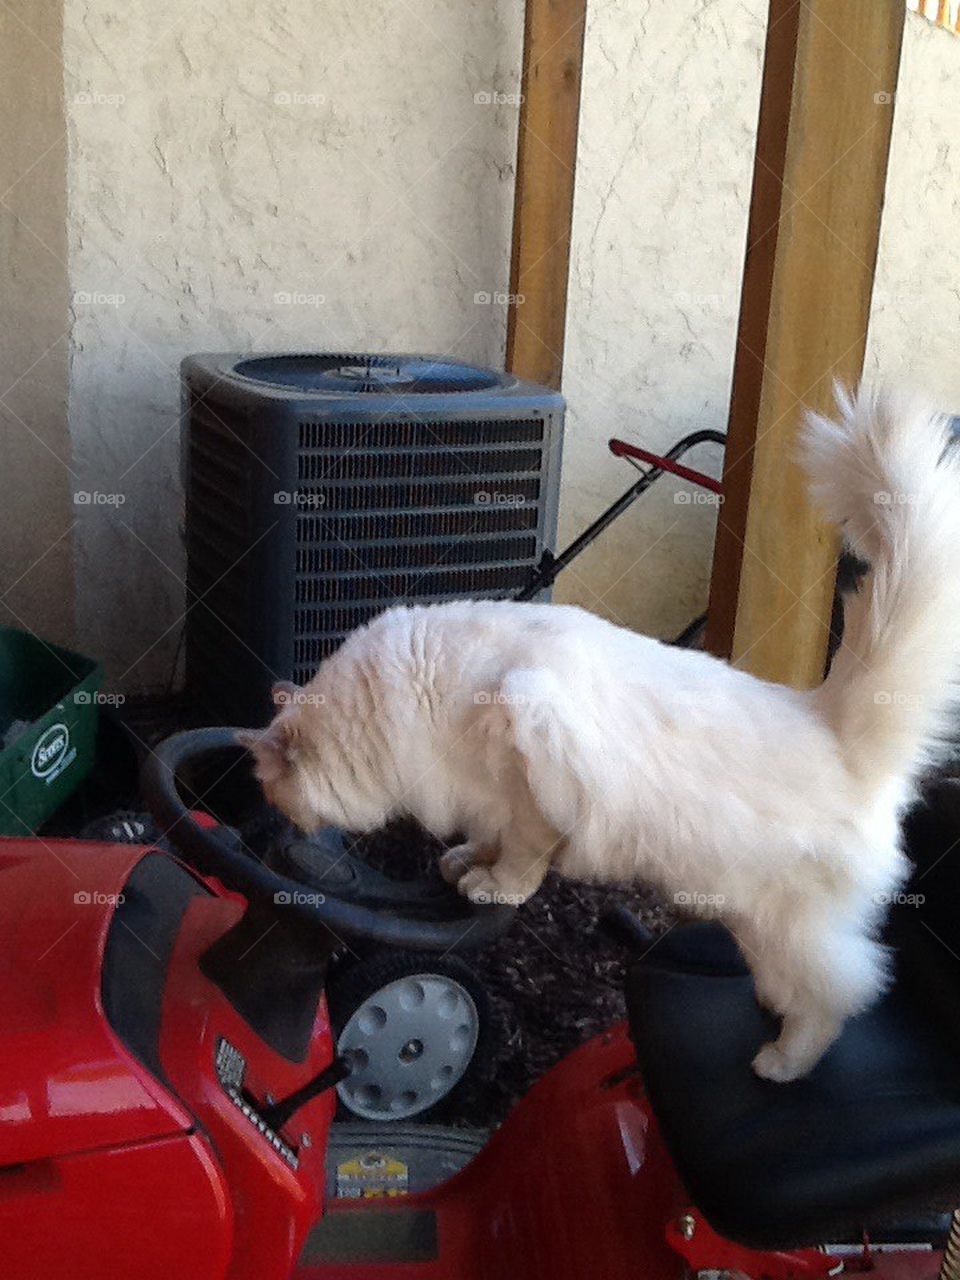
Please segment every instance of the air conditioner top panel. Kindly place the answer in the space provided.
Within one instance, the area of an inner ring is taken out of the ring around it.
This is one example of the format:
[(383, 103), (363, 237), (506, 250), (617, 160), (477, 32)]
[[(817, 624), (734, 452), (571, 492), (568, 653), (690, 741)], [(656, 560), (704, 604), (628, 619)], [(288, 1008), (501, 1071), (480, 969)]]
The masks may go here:
[(265, 407), (271, 403), (281, 410), (300, 410), (325, 416), (332, 413), (420, 416), (455, 409), (458, 416), (479, 413), (485, 416), (504, 410), (547, 413), (561, 411), (565, 403), (558, 392), (501, 372), (442, 356), (399, 354), (282, 352), (278, 353), (203, 353), (185, 357), (180, 368), (185, 382), (201, 394)]

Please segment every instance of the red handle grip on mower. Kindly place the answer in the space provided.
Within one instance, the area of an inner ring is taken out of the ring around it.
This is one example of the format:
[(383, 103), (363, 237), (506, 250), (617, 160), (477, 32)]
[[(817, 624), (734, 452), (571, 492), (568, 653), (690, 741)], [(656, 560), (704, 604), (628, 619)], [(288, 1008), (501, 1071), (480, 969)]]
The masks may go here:
[(610, 451), (617, 457), (641, 460), (660, 470), (669, 472), (689, 481), (694, 484), (717, 494), (723, 494), (722, 482), (671, 459), (616, 438), (611, 438), (608, 443)]

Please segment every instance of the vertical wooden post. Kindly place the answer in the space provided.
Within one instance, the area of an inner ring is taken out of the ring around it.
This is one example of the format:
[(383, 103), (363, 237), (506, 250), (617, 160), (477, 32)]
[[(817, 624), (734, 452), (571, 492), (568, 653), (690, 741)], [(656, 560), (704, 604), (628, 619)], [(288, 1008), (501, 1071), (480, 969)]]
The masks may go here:
[(763, 677), (804, 688), (817, 684), (823, 673), (835, 579), (836, 539), (811, 509), (795, 453), (805, 407), (830, 411), (834, 379), (855, 383), (862, 370), (873, 285), (905, 11), (903, 0), (771, 0), (752, 200), (724, 475), (725, 502), (719, 518), (711, 584), (707, 647)]
[(506, 365), (514, 373), (556, 388), (560, 385), (565, 326), (586, 0), (527, 0), (523, 60), (515, 197)]

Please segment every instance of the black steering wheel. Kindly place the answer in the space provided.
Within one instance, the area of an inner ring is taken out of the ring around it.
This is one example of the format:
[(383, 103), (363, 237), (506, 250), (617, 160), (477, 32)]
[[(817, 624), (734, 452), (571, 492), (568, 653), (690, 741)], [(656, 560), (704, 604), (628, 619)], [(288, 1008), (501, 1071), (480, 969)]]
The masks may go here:
[(397, 881), (379, 873), (348, 851), (341, 831), (327, 827), (309, 838), (292, 833), (271, 855), (271, 866), (251, 856), (233, 830), (227, 827), (204, 828), (196, 822), (178, 790), (178, 774), (188, 763), (210, 753), (239, 748), (235, 728), (215, 727), (177, 733), (163, 742), (145, 762), (141, 781), (146, 804), (184, 859), (203, 874), (217, 876), (227, 887), (243, 894), (262, 921), (266, 915), (303, 931), (321, 933), (328, 944), (331, 939), (446, 952), (481, 947), (502, 935), (511, 924), (515, 908), (504, 905), (475, 905), (441, 882)]

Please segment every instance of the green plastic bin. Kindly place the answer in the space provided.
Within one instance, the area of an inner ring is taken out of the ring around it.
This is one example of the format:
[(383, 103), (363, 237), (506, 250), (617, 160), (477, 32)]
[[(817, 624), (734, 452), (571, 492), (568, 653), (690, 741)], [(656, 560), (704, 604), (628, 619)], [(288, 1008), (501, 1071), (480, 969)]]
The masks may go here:
[(103, 668), (99, 662), (45, 642), (29, 633), (13, 628), (0, 627), (0, 835), (22, 835), (32, 833), (75, 789), (92, 769)]

